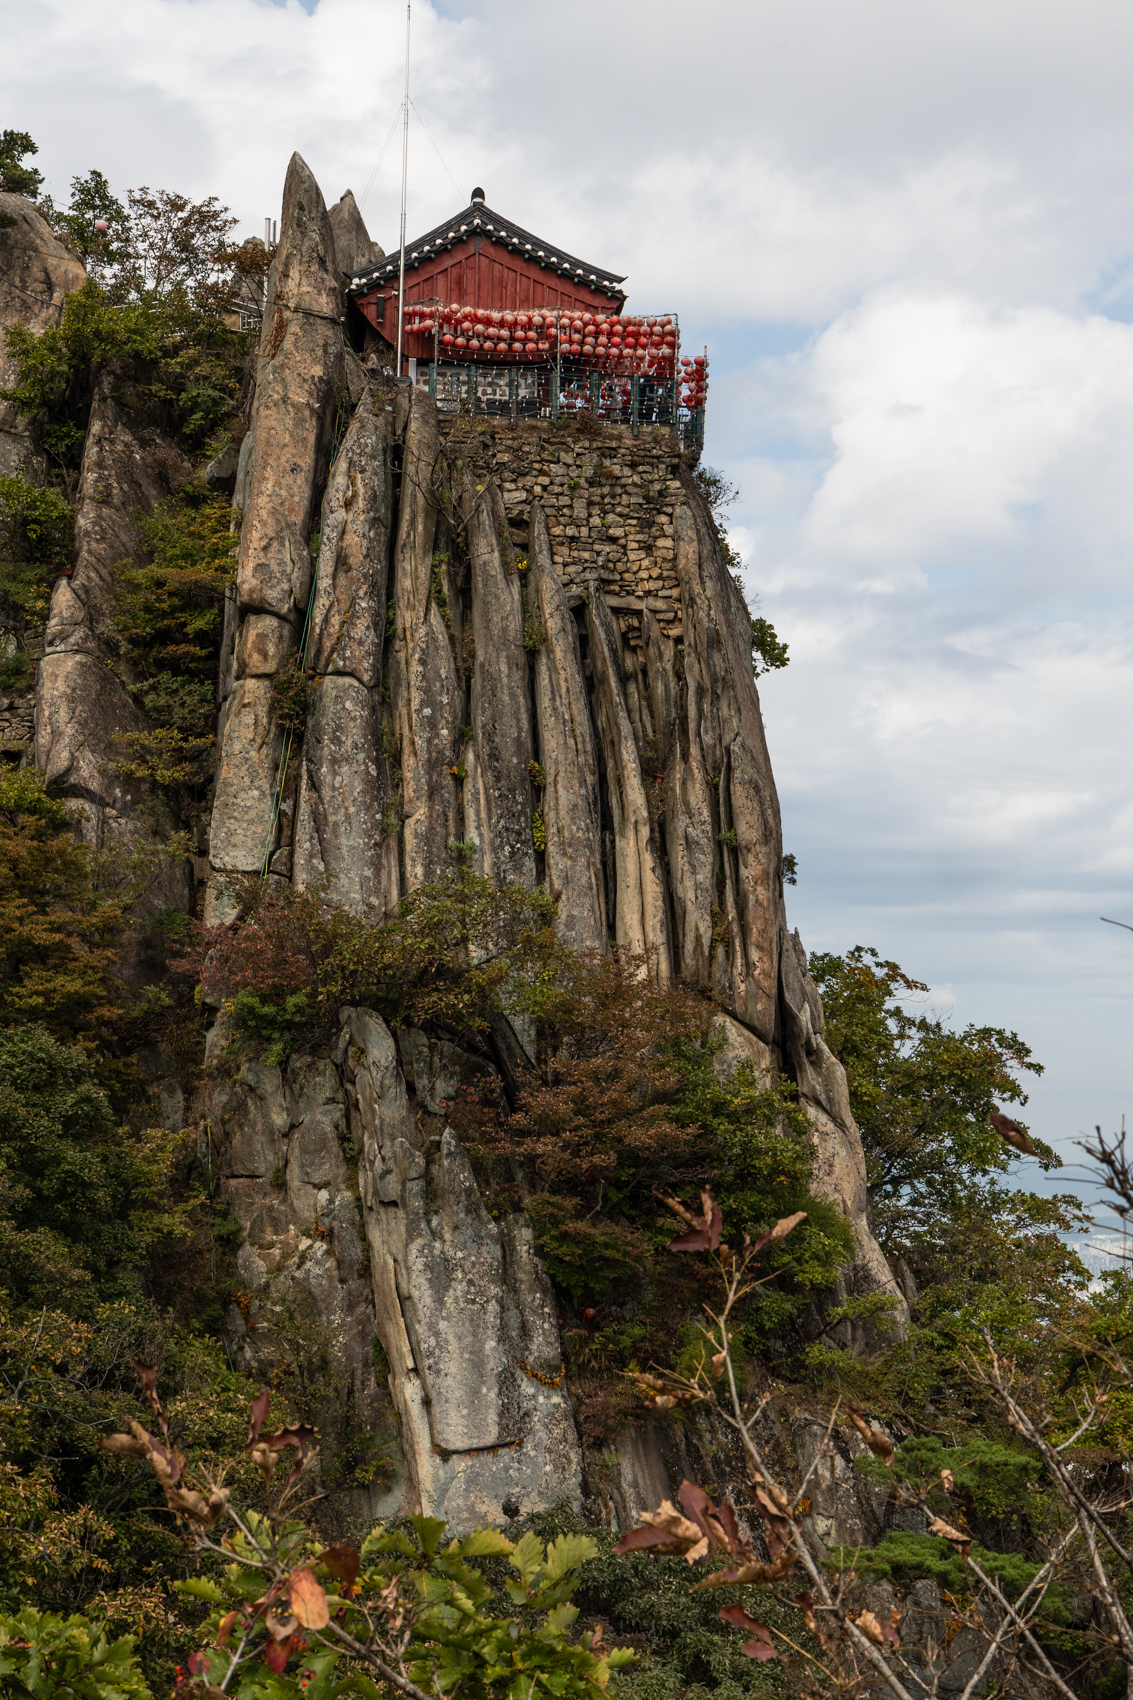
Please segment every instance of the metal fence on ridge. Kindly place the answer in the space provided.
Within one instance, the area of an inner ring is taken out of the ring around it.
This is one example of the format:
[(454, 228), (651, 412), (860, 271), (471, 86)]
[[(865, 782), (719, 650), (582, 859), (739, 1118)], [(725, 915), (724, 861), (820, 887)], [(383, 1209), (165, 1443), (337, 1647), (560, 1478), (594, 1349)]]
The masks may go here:
[(439, 414), (474, 415), (512, 421), (587, 416), (601, 423), (629, 425), (635, 435), (643, 428), (663, 427), (677, 432), (682, 449), (701, 451), (704, 443), (704, 407), (689, 408), (680, 399), (680, 380), (643, 374), (610, 374), (570, 362), (543, 364), (482, 364), (415, 360), (414, 381), (436, 399)]

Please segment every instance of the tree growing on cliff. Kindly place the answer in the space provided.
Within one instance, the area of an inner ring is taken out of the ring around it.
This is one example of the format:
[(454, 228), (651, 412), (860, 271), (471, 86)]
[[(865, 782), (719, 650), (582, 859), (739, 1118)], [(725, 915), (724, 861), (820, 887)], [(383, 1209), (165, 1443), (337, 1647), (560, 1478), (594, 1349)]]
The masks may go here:
[(41, 209), (52, 224), (78, 251), (90, 276), (100, 280), (113, 273), (127, 260), (130, 243), (130, 220), (126, 209), (112, 191), (104, 174), (95, 168), (85, 175), (72, 178), (70, 202), (65, 209), (56, 208), (50, 197), (45, 197)]
[(769, 1221), (800, 1208), (807, 1213), (780, 1280), (744, 1313), (745, 1348), (754, 1352), (773, 1338), (787, 1351), (795, 1319), (853, 1253), (852, 1231), (834, 1206), (811, 1195), (813, 1153), (806, 1120), (787, 1081), (760, 1080), (746, 1063), (722, 1080), (715, 1066), (723, 1041), (712, 1029), (719, 1013), (712, 1003), (687, 988), (657, 988), (632, 960), (563, 951), (551, 975), (535, 979), (522, 1007), (538, 1033), (536, 1066), (520, 1070), (506, 1103), (493, 1080), (458, 1103), (452, 1119), (479, 1162), (494, 1210), (524, 1209), (563, 1306), (572, 1312), (563, 1347), (580, 1427), (588, 1445), (605, 1445), (627, 1420), (624, 1386), (617, 1377), (626, 1364), (673, 1357), (675, 1320), (694, 1314), (700, 1301), (696, 1267), (662, 1255), (664, 1214), (657, 1192), (712, 1183), (740, 1229), (755, 1234)]
[[(972, 1183), (1007, 1172), (1015, 1155), (988, 1120), (1002, 1102), (1026, 1104), (1023, 1077), (1044, 1072), (1026, 1044), (1014, 1031), (973, 1024), (956, 1033), (935, 1013), (910, 1013), (905, 1003), (922, 999), (929, 989), (870, 947), (857, 946), (841, 957), (828, 953), (812, 953), (809, 968), (823, 999), (826, 1041), (846, 1070), (852, 1111), (863, 1135), (871, 1206), (879, 1233), (892, 1241), (958, 1209)], [(1059, 1165), (1050, 1147), (1038, 1145), (1039, 1161), (1045, 1170)]]
[(29, 133), (5, 128), (0, 134), (0, 190), (10, 193), (21, 194), (33, 200), (37, 198), (44, 174), (36, 168), (25, 164), (26, 157), (38, 154), (39, 148)]

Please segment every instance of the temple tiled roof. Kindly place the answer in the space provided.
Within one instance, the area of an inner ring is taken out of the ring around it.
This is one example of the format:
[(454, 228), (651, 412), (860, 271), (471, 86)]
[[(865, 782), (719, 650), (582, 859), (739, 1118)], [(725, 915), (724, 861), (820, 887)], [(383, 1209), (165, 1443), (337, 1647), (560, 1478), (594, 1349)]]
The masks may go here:
[[(623, 293), (618, 287), (625, 279), (581, 260), (508, 220), (477, 199), (452, 217), (406, 246), (406, 264), (407, 270), (475, 235), (480, 234), (564, 277), (617, 294)], [(363, 293), (373, 287), (389, 283), (399, 276), (400, 254), (400, 249), (350, 275), (348, 289), (353, 293)]]

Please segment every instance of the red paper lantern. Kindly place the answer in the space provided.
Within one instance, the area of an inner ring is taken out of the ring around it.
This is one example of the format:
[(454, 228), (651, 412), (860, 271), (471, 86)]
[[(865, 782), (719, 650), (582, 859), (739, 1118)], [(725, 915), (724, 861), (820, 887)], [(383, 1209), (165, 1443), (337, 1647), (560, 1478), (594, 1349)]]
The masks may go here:
[(448, 347), (453, 345), (455, 340), (453, 335), (451, 333), (447, 333), (442, 337), (442, 342), (444, 346)]

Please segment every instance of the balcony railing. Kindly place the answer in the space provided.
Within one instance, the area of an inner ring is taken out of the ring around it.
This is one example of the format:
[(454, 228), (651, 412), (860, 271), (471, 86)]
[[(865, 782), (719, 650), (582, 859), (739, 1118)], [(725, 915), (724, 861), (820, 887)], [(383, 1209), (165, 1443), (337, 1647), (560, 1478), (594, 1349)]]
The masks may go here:
[(704, 406), (690, 408), (681, 401), (681, 381), (647, 374), (620, 375), (598, 372), (590, 366), (566, 361), (547, 364), (481, 364), (416, 360), (415, 382), (435, 397), (439, 413), (446, 415), (477, 415), (502, 420), (588, 418), (600, 423), (628, 425), (635, 436), (643, 428), (663, 427), (677, 432), (682, 449), (701, 452), (704, 440)]

